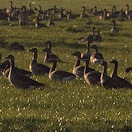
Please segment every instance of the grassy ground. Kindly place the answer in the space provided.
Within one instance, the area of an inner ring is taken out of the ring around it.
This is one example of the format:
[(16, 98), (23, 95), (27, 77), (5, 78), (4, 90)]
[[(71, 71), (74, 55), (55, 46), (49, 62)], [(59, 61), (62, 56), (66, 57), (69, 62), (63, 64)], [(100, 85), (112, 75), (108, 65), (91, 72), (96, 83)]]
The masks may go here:
[[(105, 131), (118, 131), (125, 132), (132, 131), (132, 89), (117, 89), (107, 90), (101, 87), (95, 86), (90, 86), (82, 80), (74, 80), (71, 82), (63, 83), (50, 81), (47, 76), (42, 77), (40, 76), (33, 76), (32, 78), (37, 80), (46, 84), (46, 88), (41, 88), (34, 90), (25, 90), (17, 89), (10, 85), (9, 81), (1, 76), (0, 77), (0, 131), (44, 131), (48, 132), (53, 131), (58, 132), (63, 131), (68, 132)], [(35, 28), (31, 19), (27, 26), (21, 27), (18, 26), (18, 21), (14, 22), (0, 21), (0, 48), (0, 52), (3, 58), (9, 54), (13, 54), (16, 59), (15, 61), (17, 66), (28, 70), (29, 64), (32, 58), (32, 54), (27, 51), (9, 51), (7, 48), (10, 43), (16, 41), (25, 46), (26, 50), (30, 49), (32, 47), (37, 47), (39, 51), (38, 61), (43, 64), (44, 56), (45, 55), (41, 50), (45, 47), (43, 43), (50, 39), (53, 43), (53, 52), (58, 55), (62, 59), (68, 63), (59, 63), (57, 68), (70, 71), (71, 73), (75, 60), (70, 54), (78, 50), (82, 52), (86, 50), (85, 42), (80, 41), (83, 37), (90, 34), (93, 26), (101, 29), (101, 34), (103, 38), (102, 42), (97, 44), (100, 52), (104, 55), (106, 62), (115, 57), (119, 62), (119, 70), (118, 74), (122, 77), (124, 77), (132, 83), (132, 78), (131, 73), (127, 74), (125, 72), (125, 68), (132, 65), (132, 60), (131, 62), (132, 55), (131, 51), (132, 47), (132, 21), (126, 20), (125, 21), (115, 20), (119, 29), (119, 34), (112, 36), (109, 35), (112, 25), (110, 20), (102, 21), (97, 17), (91, 16), (86, 19), (77, 18), (73, 20), (63, 20), (55, 19), (55, 26), (48, 28)], [(59, 8), (62, 6), (69, 9), (73, 9), (73, 13), (79, 14), (83, 5), (88, 9), (97, 5), (99, 9), (111, 9), (112, 5), (117, 5), (117, 11), (121, 8), (125, 9), (125, 1), (106, 1), (100, 4), (100, 1), (78, 0), (50, 0), (41, 1), (35, 0), (37, 7), (40, 3), (44, 9), (55, 5)], [(17, 0), (13, 0), (14, 4), (19, 6), (24, 5), (28, 5), (29, 1), (24, 0), (21, 2)], [(8, 0), (4, 0), (0, 2), (0, 8), (8, 7)], [(90, 66), (101, 71), (102, 67), (91, 63)], [(108, 74), (112, 73), (113, 67), (110, 63), (108, 66)], [(45, 24), (49, 21), (45, 20), (40, 22)], [(50, 64), (46, 63), (47, 65), (51, 66)], [(132, 1), (129, 0), (128, 3)]]

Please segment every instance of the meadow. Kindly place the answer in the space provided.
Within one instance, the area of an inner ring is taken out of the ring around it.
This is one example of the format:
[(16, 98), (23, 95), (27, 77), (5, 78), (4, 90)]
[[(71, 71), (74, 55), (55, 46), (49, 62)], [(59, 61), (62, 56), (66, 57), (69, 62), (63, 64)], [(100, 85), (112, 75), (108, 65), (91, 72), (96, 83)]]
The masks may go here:
[[(132, 90), (127, 88), (121, 89), (106, 89), (100, 86), (90, 86), (83, 80), (76, 79), (69, 82), (56, 82), (49, 80), (48, 76), (32, 76), (32, 78), (43, 83), (47, 86), (33, 90), (28, 90), (18, 89), (11, 85), (9, 81), (1, 75), (0, 78), (0, 131), (13, 131), (40, 132), (44, 131), (47, 132), (88, 132), (92, 131), (111, 132), (111, 131), (128, 132), (132, 132)], [(33, 54), (27, 51), (33, 47), (37, 47), (39, 51), (38, 56), (38, 62), (43, 63), (45, 54), (42, 49), (46, 47), (44, 44), (47, 40), (51, 40), (53, 44), (53, 52), (67, 63), (58, 63), (57, 69), (62, 69), (71, 72), (76, 59), (76, 58), (70, 55), (76, 51), (84, 52), (86, 49), (86, 42), (82, 42), (81, 39), (86, 36), (91, 34), (92, 28), (94, 26), (101, 29), (102, 42), (96, 43), (100, 51), (104, 56), (105, 60), (108, 61), (115, 57), (118, 60), (119, 64), (118, 72), (119, 76), (123, 77), (127, 80), (132, 83), (132, 73), (125, 74), (125, 68), (132, 66), (132, 20), (123, 20), (115, 19), (117, 26), (119, 29), (119, 33), (115, 35), (111, 35), (109, 34), (112, 27), (112, 19), (106, 20), (99, 20), (99, 17), (91, 15), (88, 18), (84, 19), (78, 17), (74, 19), (58, 19), (57, 14), (54, 18), (55, 25), (51, 27), (45, 28), (46, 27), (36, 28), (31, 18), (30, 17), (27, 26), (18, 27), (18, 21), (9, 22), (6, 20), (0, 20), (0, 52), (3, 58), (12, 53), (15, 57), (15, 65), (21, 68), (28, 70), (30, 61), (32, 60)], [(104, 2), (97, 0), (92, 1), (88, 0), (34, 0), (36, 8), (40, 4), (43, 9), (51, 8), (54, 4), (59, 8), (63, 7), (67, 9), (71, 9), (73, 14), (78, 14), (81, 12), (82, 6), (86, 5), (86, 9), (90, 9), (96, 5), (99, 9), (106, 9), (110, 10), (113, 5), (117, 5), (117, 10), (126, 9), (126, 4), (131, 2), (131, 0), (126, 1), (122, 0), (107, 0)], [(11, 51), (8, 49), (9, 45), (14, 42), (18, 42), (23, 45), (27, 49), (24, 51)], [(32, 0), (24, 0), (20, 2), (19, 0), (13, 0), (14, 5), (18, 7), (25, 5), (28, 7), (28, 3)], [(0, 9), (7, 8), (9, 5), (9, 0), (0, 0)], [(102, 71), (102, 67), (97, 64), (91, 64), (89, 65), (97, 70)], [(108, 75), (110, 75), (113, 70), (113, 65), (108, 63)], [(46, 24), (49, 20), (44, 20), (40, 23)], [(46, 65), (51, 66), (49, 63), (45, 63)], [(131, 11), (132, 9), (132, 5), (130, 5)]]

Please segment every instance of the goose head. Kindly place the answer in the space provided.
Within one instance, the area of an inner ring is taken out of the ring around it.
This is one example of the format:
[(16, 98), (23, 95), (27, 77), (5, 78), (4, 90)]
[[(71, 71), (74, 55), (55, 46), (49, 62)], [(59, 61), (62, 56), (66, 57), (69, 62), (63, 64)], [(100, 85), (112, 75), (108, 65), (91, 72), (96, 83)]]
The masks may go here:
[(70, 54), (73, 56), (78, 57), (76, 58), (81, 58), (81, 53), (79, 51), (75, 51), (77, 52)]
[(38, 52), (37, 48), (33, 48), (28, 51), (30, 52), (37, 53)]
[(52, 53), (51, 52), (49, 48), (46, 48), (41, 51), (49, 53), (49, 58), (48, 62), (54, 63), (55, 62), (65, 62), (63, 61), (56, 55)]
[(44, 44), (48, 45), (49, 49), (52, 45), (52, 43), (49, 39), (48, 41), (44, 43)]
[(110, 63), (117, 64), (118, 63), (116, 59), (111, 59), (113, 60), (109, 61)]
[(12, 55), (8, 55), (5, 59), (10, 60), (14, 60), (16, 58)]
[(105, 66), (107, 66), (107, 62), (106, 61), (102, 61), (101, 63), (100, 61), (100, 65)]

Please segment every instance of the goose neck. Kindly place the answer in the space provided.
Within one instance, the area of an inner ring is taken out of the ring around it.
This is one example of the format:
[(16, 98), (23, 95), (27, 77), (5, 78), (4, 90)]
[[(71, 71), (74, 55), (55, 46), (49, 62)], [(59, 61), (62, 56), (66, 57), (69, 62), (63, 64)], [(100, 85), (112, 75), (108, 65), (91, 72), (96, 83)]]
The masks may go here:
[(80, 59), (77, 59), (76, 64), (75, 62), (74, 68), (75, 68), (80, 65)]
[(106, 76), (107, 76), (107, 64), (105, 64), (103, 70), (102, 74), (101, 75), (102, 78)]
[(87, 60), (86, 59), (85, 64), (84, 74), (86, 74), (90, 71), (88, 70), (89, 68), (89, 60)]
[(37, 59), (37, 52), (34, 52), (34, 59), (38, 60)]
[(118, 63), (115, 63), (114, 65), (114, 69), (112, 75), (112, 77), (116, 77), (117, 75)]
[(57, 65), (57, 61), (54, 61), (52, 66), (50, 70), (50, 73), (54, 71), (55, 71)]

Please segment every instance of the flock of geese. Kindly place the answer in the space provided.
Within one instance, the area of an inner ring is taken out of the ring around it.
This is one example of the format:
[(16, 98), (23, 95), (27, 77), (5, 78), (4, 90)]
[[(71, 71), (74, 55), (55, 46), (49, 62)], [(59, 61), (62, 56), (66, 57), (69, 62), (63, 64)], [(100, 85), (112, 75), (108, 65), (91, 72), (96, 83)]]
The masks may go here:
[[(108, 89), (109, 88), (132, 88), (132, 85), (126, 80), (125, 79), (118, 76), (118, 61), (115, 59), (113, 59), (109, 62), (114, 65), (114, 69), (112, 75), (108, 77), (107, 70), (107, 63), (104, 59), (103, 55), (102, 54), (98, 52), (98, 47), (95, 45), (90, 46), (90, 42), (88, 40), (88, 47), (87, 52), (83, 53), (76, 51), (76, 52), (71, 54), (71, 55), (76, 57), (76, 61), (73, 67), (73, 69), (72, 73), (65, 71), (56, 69), (58, 61), (59, 62), (65, 62), (62, 60), (56, 55), (52, 53), (52, 41), (48, 41), (44, 44), (47, 44), (47, 48), (44, 48), (42, 51), (46, 53), (45, 57), (45, 61), (52, 64), (51, 68), (46, 65), (38, 63), (37, 60), (38, 52), (37, 48), (33, 48), (28, 51), (33, 53), (33, 57), (31, 63), (30, 61), (29, 69), (30, 71), (25, 70), (19, 68), (15, 66), (15, 58), (13, 55), (9, 55), (5, 58), (6, 60), (2, 63), (0, 65), (0, 70), (5, 77), (9, 80), (11, 84), (18, 88), (26, 89), (31, 88), (43, 87), (46, 85), (42, 83), (40, 83), (30, 78), (33, 75), (39, 75), (43, 76), (48, 75), (50, 80), (59, 81), (64, 81), (62, 82), (70, 81), (76, 78), (83, 79), (90, 85), (97, 85), (102, 86)], [(101, 64), (103, 68), (102, 72), (97, 71), (94, 69), (89, 67), (89, 66), (90, 61), (92, 63), (96, 63)], [(132, 71), (132, 67), (128, 67), (125, 72), (129, 72)], [(96, 50), (92, 53), (90, 52), (90, 48), (92, 48)], [(81, 65), (80, 61), (84, 61), (85, 65)]]
[[(61, 8), (57, 8), (55, 4), (52, 8), (44, 9), (43, 10), (40, 4), (38, 7), (37, 7), (33, 1), (33, 3), (29, 3), (29, 5), (28, 7), (24, 5), (21, 7), (16, 7), (13, 2), (14, 1), (10, 1), (9, 6), (8, 8), (0, 9), (0, 20), (17, 21), (19, 21), (19, 26), (22, 26), (27, 25), (27, 21), (29, 21), (29, 17), (32, 19), (35, 24), (35, 27), (47, 27), (55, 25), (55, 24), (54, 20), (59, 18), (62, 19), (64, 18), (69, 19), (73, 19), (77, 17), (83, 18), (87, 18), (91, 16), (97, 16), (102, 20), (113, 19), (118, 18), (122, 20), (132, 20), (132, 10), (130, 10), (129, 4), (126, 4), (126, 5), (125, 9), (123, 9), (117, 10), (117, 7), (114, 5), (111, 10), (103, 9), (99, 10), (96, 6), (88, 10), (85, 6), (83, 6), (80, 12), (80, 14), (73, 14), (71, 9), (66, 9), (62, 7)], [(39, 22), (43, 20), (49, 20), (47, 24), (47, 25), (41, 23)], [(117, 33), (117, 30), (115, 27), (113, 31), (116, 31)], [(34, 18), (30, 17), (33, 16)], [(115, 23), (115, 21), (112, 22)], [(113, 25), (115, 25), (114, 23)]]
[[(18, 88), (27, 89), (31, 88), (45, 87), (45, 84), (36, 81), (31, 78), (32, 75), (39, 75), (43, 76), (48, 75), (50, 80), (59, 81), (63, 81), (63, 82), (72, 80), (76, 78), (83, 79), (90, 85), (97, 85), (102, 86), (108, 89), (109, 88), (132, 88), (132, 84), (123, 78), (119, 77), (118, 74), (118, 61), (115, 59), (113, 59), (109, 62), (114, 65), (114, 69), (112, 75), (108, 77), (107, 70), (107, 65), (108, 65), (103, 56), (98, 50), (98, 49), (97, 45), (92, 45), (90, 44), (94, 42), (98, 42), (102, 41), (102, 37), (100, 34), (100, 30), (99, 28), (97, 34), (95, 34), (95, 27), (93, 27), (93, 29), (92, 34), (81, 40), (87, 42), (87, 48), (86, 52), (82, 53), (79, 51), (75, 51), (77, 52), (70, 54), (75, 57), (76, 57), (76, 61), (74, 66), (73, 67), (72, 73), (65, 71), (56, 69), (58, 62), (65, 62), (62, 60), (56, 55), (52, 52), (52, 43), (53, 42), (49, 41), (46, 42), (47, 48), (43, 49), (42, 51), (46, 53), (45, 60), (45, 62), (51, 63), (53, 65), (50, 67), (46, 66), (48, 65), (41, 64), (37, 62), (38, 52), (37, 48), (33, 48), (28, 51), (33, 53), (33, 57), (31, 62), (30, 63), (29, 67), (29, 71), (22, 69), (19, 68), (15, 66), (15, 58), (13, 55), (9, 55), (5, 58), (6, 60), (0, 64), (0, 70), (3, 76), (7, 78), (10, 82), (13, 85)], [(25, 22), (27, 14), (28, 15), (37, 14), (36, 18), (34, 20), (36, 28), (40, 26), (40, 20), (44, 20), (48, 19), (50, 20), (47, 26), (54, 25), (56, 24), (53, 21), (53, 14), (58, 13), (60, 19), (61, 18), (74, 19), (75, 17), (80, 16), (81, 18), (85, 18), (89, 17), (89, 14), (96, 15), (94, 16), (99, 16), (100, 19), (104, 20), (112, 18), (128, 19), (132, 20), (132, 12), (129, 8), (129, 6), (127, 3), (126, 7), (127, 7), (125, 11), (122, 9), (119, 11), (116, 10), (116, 6), (112, 6), (112, 11), (105, 10), (107, 9), (101, 10), (97, 10), (97, 6), (96, 6), (88, 11), (85, 7), (85, 6), (82, 7), (83, 9), (80, 15), (74, 15), (71, 10), (64, 9), (63, 6), (60, 10), (55, 6), (52, 8), (46, 10), (42, 10), (41, 5), (37, 8), (33, 5), (29, 4), (29, 8), (28, 10), (26, 6), (22, 6), (21, 8), (14, 7), (12, 1), (10, 1), (10, 5), (9, 8), (4, 9), (0, 9), (0, 19), (9, 20), (7, 21), (12, 21), (19, 18), (19, 25), (22, 26), (26, 21)], [(95, 63), (101, 65), (103, 68), (102, 72), (100, 72), (90, 67), (89, 68), (89, 63)], [(119, 31), (117, 27), (116, 28), (115, 19), (111, 22), (113, 23), (113, 27), (111, 30), (112, 33), (118, 33)], [(20, 47), (24, 49), (22, 46), (17, 43), (14, 43), (11, 48), (15, 47)], [(132, 67), (129, 67), (125, 69), (127, 73), (131, 71), (132, 71)], [(95, 50), (92, 54), (90, 50), (91, 48)], [(81, 61), (83, 61), (85, 65), (81, 65)], [(0, 61), (1, 59), (1, 54), (0, 56)], [(89, 12), (87, 14), (86, 11), (87, 11)]]

